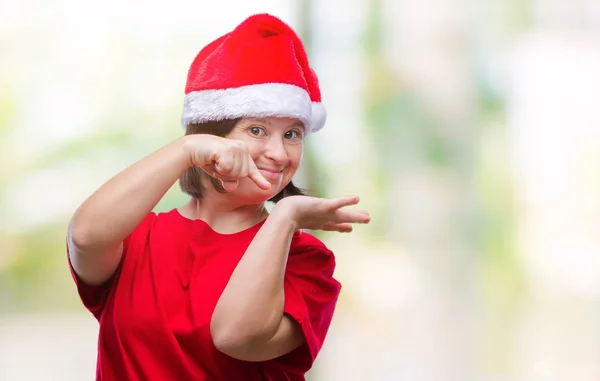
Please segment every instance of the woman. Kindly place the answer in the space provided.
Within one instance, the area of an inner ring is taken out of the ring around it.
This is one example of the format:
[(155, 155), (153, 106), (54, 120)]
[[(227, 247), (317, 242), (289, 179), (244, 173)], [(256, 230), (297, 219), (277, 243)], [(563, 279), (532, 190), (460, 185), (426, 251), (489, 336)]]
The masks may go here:
[[(354, 223), (369, 223), (368, 213), (345, 208), (358, 203), (358, 197), (322, 199), (305, 196), (291, 181), (301, 161), (304, 137), (323, 127), (325, 117), (316, 76), (310, 67), (300, 39), (286, 24), (274, 17), (265, 14), (249, 17), (231, 32), (214, 41), (201, 50), (189, 69), (182, 121), (187, 133), (111, 178), (76, 210), (69, 227), (67, 245), (72, 273), (83, 303), (100, 323), (98, 354), (97, 380), (303, 380), (323, 344), (341, 287), (333, 277), (335, 258), (322, 242), (301, 229), (317, 229), (349, 233)], [(186, 205), (166, 213), (155, 213), (151, 210), (179, 178), (181, 189), (192, 197)], [(264, 206), (267, 200), (276, 202), (270, 214)]]

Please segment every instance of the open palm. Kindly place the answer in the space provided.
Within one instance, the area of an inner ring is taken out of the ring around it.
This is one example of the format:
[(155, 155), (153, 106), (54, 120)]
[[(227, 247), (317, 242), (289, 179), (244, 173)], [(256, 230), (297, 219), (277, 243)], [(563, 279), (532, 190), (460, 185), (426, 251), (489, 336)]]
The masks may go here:
[(285, 198), (279, 202), (277, 206), (290, 214), (290, 218), (294, 221), (297, 229), (321, 230), (328, 231), (351, 232), (355, 223), (370, 223), (370, 218), (368, 212), (360, 210), (352, 210), (347, 207), (358, 204), (359, 200), (357, 196), (330, 198), (319, 198), (307, 196), (293, 196)]

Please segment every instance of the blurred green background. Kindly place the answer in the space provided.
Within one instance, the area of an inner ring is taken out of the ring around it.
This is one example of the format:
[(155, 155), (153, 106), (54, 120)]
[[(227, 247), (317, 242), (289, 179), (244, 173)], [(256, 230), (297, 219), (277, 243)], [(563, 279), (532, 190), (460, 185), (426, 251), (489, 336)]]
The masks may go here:
[[(352, 1), (263, 0), (207, 2), (176, 0), (166, 3), (111, 0), (92, 4), (70, 0), (1, 1), (0, 15), (0, 380), (92, 380), (95, 369), (97, 324), (79, 302), (66, 262), (65, 237), (68, 220), (79, 204), (113, 174), (183, 133), (179, 123), (186, 72), (197, 50), (253, 13), (268, 12), (283, 18), (302, 35), (320, 82), (329, 117), (325, 129), (309, 138), (298, 182), (318, 196), (358, 195), (374, 221), (349, 235), (319, 234), (337, 255), (337, 278), (345, 285), (326, 344), (309, 376), (311, 380), (477, 381), (600, 380), (600, 53), (600, 2), (596, 0), (491, 0), (464, 2), (454, 0)], [(183, 204), (186, 200), (175, 185), (155, 210), (165, 211)]]

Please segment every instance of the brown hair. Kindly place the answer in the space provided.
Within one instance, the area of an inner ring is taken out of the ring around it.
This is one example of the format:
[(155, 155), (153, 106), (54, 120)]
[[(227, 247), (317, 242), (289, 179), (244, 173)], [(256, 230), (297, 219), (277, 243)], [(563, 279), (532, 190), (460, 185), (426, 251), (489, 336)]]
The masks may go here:
[[(203, 197), (203, 193), (204, 187), (202, 183), (203, 178), (208, 177), (212, 185), (219, 193), (226, 193), (219, 180), (210, 176), (200, 168), (195, 166), (189, 168), (179, 177), (179, 185), (181, 190), (192, 197), (199, 199)], [(224, 137), (230, 133), (241, 118), (227, 119), (218, 121), (214, 121), (196, 124), (189, 124), (186, 129), (185, 135), (198, 134), (209, 134)], [(269, 200), (267, 200), (275, 203), (288, 196), (299, 195), (305, 195), (304, 191), (296, 186), (290, 181), (283, 190)]]

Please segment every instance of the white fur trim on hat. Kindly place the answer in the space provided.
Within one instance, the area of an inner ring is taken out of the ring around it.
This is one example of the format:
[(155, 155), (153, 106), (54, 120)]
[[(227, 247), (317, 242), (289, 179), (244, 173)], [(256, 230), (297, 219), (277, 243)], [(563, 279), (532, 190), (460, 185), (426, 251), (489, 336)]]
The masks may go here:
[(303, 88), (293, 85), (278, 83), (267, 83), (261, 84), (244, 86), (236, 88), (194, 91), (185, 95), (182, 117), (182, 125), (185, 129), (188, 124), (246, 117), (258, 117), (273, 116), (297, 118), (303, 122), (307, 128), (307, 132), (314, 132), (322, 128), (326, 120), (326, 111), (323, 105), (317, 102), (311, 102), (309, 95)]

